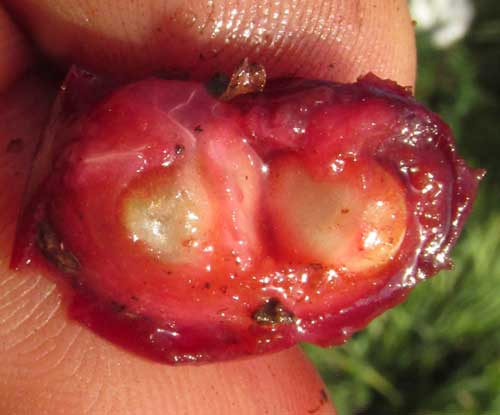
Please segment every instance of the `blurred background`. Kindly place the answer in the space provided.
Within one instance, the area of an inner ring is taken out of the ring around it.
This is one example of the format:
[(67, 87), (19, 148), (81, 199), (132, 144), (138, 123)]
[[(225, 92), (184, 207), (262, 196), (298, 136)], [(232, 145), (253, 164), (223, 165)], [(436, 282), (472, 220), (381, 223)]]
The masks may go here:
[(326, 382), (340, 415), (443, 414), (500, 415), (500, 92), (500, 0), (411, 0), (410, 4), (418, 35), (419, 69), (416, 96), (441, 115), (454, 129), (460, 153), (475, 167), (482, 167), (488, 170), (472, 215), (454, 252), (455, 268), (419, 285), (404, 304), (384, 314), (342, 347), (323, 349), (308, 345), (304, 347), (317, 366)]

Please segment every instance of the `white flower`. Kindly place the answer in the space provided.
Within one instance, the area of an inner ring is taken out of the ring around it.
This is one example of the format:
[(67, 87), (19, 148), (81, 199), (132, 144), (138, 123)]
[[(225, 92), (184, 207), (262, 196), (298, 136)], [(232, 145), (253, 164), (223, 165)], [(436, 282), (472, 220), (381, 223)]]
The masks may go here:
[(432, 40), (437, 47), (445, 48), (464, 37), (470, 27), (474, 14), (474, 8), (471, 0), (410, 0), (410, 10), (414, 20), (417, 22), (417, 30), (427, 31), (431, 32)]

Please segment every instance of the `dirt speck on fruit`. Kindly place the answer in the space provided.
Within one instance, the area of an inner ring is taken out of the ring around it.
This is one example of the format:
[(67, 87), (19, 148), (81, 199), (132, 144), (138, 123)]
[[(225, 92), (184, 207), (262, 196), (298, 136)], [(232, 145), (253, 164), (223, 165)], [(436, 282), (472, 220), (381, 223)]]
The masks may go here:
[(36, 240), (37, 245), (44, 256), (59, 269), (65, 273), (74, 274), (80, 270), (80, 264), (78, 260), (71, 252), (67, 250), (63, 242), (60, 241), (56, 233), (52, 227), (48, 222), (41, 222), (38, 226), (38, 230)]
[(286, 324), (293, 324), (295, 317), (293, 313), (287, 310), (279, 300), (275, 298), (272, 298), (267, 301), (253, 313), (252, 318), (256, 322), (261, 325)]

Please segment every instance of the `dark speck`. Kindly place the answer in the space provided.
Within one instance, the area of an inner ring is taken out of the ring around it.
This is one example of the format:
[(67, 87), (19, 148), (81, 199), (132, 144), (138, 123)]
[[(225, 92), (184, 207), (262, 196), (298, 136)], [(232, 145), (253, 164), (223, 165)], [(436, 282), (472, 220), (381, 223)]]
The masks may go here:
[(344, 214), (350, 213), (349, 212), (350, 210), (346, 208), (342, 208), (344, 209), (341, 209), (341, 213)]
[(201, 126), (202, 125), (197, 125), (194, 129), (195, 132), (199, 133), (203, 132), (203, 130)]
[(10, 141), (6, 148), (6, 152), (9, 153), (16, 154), (22, 152), (24, 148), (24, 143), (22, 139), (20, 138), (16, 138), (11, 140)]
[(185, 148), (182, 144), (176, 144), (175, 148), (175, 152), (177, 155), (181, 155), (184, 152)]
[(209, 93), (216, 97), (218, 97), (222, 95), (229, 85), (230, 79), (228, 76), (222, 73), (217, 73), (207, 82), (206, 87)]
[(56, 232), (48, 222), (40, 222), (38, 226), (36, 238), (36, 243), (41, 252), (47, 259), (64, 273), (73, 274), (78, 273), (80, 269), (80, 264), (77, 258), (66, 248), (64, 244), (59, 238)]
[(111, 305), (111, 307), (112, 311), (116, 313), (120, 313), (124, 312), (126, 308), (125, 305), (119, 303), (114, 301), (112, 301), (110, 305)]
[(253, 313), (252, 318), (254, 320), (261, 325), (284, 324), (292, 324), (294, 321), (294, 315), (290, 311), (286, 310), (282, 303), (276, 298), (272, 298), (267, 301)]

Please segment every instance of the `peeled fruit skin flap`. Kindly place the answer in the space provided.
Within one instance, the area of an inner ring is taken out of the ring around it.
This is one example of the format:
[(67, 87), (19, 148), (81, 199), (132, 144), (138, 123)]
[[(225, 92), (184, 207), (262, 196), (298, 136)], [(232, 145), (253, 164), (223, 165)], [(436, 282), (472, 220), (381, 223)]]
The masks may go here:
[(41, 267), (71, 291), (70, 315), (99, 334), (145, 357), (168, 363), (217, 361), (281, 350), (303, 340), (324, 346), (341, 343), (385, 310), (401, 302), (416, 283), (450, 266), (449, 256), (471, 207), (482, 172), (468, 168), (457, 156), (450, 130), (439, 118), (417, 103), (407, 90), (369, 74), (352, 85), (297, 79), (271, 81), (263, 92), (238, 96), (227, 101), (218, 100), (200, 83), (152, 78), (122, 86), (75, 68), (70, 71), (58, 97), (33, 168), (12, 261), (13, 268)]

